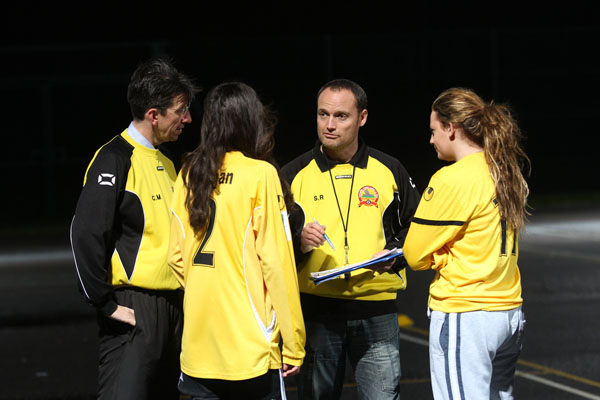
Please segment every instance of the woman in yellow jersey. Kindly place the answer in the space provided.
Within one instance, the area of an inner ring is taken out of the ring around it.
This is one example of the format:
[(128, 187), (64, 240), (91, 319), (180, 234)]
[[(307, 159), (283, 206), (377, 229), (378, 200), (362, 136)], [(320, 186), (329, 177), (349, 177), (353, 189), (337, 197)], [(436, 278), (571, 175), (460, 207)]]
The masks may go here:
[(442, 92), (433, 104), (430, 118), (431, 142), (441, 160), (454, 162), (434, 174), (420, 201), (403, 248), (406, 261), (413, 270), (435, 269), (436, 274), (431, 284), (428, 304), (430, 312), (430, 365), (434, 399), (511, 399), (514, 374), (525, 324), (522, 308), (520, 273), (517, 264), (519, 231), (525, 226), (528, 187), (520, 168), (530, 163), (520, 144), (521, 132), (506, 105), (485, 102), (470, 89), (454, 88)]
[(285, 399), (284, 378), (298, 373), (304, 357), (305, 331), (299, 298), (298, 285), (286, 204), (291, 204), (289, 189), (283, 190), (277, 169), (272, 161), (274, 119), (268, 109), (261, 103), (253, 89), (243, 83), (231, 82), (219, 85), (210, 91), (205, 99), (200, 144), (194, 151), (185, 155), (181, 171), (176, 181), (172, 209), (173, 214), (169, 255), (169, 263), (185, 289), (184, 308), (184, 328), (182, 342), (180, 392), (196, 399)]

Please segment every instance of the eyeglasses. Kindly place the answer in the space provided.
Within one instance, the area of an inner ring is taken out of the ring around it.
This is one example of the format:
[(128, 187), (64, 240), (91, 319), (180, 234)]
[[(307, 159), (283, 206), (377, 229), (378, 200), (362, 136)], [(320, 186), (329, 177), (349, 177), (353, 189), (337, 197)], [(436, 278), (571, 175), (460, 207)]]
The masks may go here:
[(182, 117), (187, 114), (190, 108), (191, 104), (191, 103), (174, 110), (174, 111), (178, 116)]

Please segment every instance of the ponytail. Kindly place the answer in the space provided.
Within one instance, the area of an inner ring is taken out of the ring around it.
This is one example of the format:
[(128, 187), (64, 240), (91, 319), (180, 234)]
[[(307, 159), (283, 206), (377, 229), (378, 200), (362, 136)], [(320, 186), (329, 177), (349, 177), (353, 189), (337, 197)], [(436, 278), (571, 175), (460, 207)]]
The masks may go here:
[(471, 89), (453, 88), (445, 91), (435, 100), (432, 106), (432, 110), (437, 112), (439, 118), (443, 125), (450, 123), (458, 124), (462, 127), (468, 139), (482, 147), (495, 186), (496, 196), (502, 218), (506, 220), (508, 225), (517, 231), (524, 227), (527, 213), (527, 200), (529, 193), (528, 185), (521, 171), (526, 168), (530, 171), (530, 161), (526, 154), (521, 147), (522, 134), (507, 105), (492, 102), (486, 103), (475, 93)]

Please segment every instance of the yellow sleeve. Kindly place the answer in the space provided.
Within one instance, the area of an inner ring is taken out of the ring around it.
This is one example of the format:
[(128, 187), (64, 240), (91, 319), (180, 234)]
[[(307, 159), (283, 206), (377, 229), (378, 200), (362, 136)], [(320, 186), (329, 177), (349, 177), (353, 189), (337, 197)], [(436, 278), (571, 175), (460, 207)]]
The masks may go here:
[(271, 167), (265, 171), (264, 179), (260, 180), (256, 196), (256, 206), (253, 217), (253, 228), (256, 239), (256, 247), (268, 292), (275, 310), (277, 320), (283, 340), (283, 363), (296, 366), (301, 366), (305, 353), (305, 328), (300, 304), (298, 283), (292, 242), (287, 213), (279, 178), (275, 169)]
[(405, 259), (413, 270), (423, 270), (431, 268), (437, 270), (446, 265), (448, 257), (448, 244), (455, 240), (463, 229), (468, 218), (467, 211), (458, 194), (461, 191), (448, 185), (436, 178), (437, 173), (431, 180), (420, 201), (410, 226), (403, 249)]
[[(181, 195), (185, 188), (180, 177), (178, 177), (175, 185), (175, 189), (171, 205), (171, 224), (169, 245), (167, 259), (169, 265), (176, 278), (185, 289), (184, 268), (184, 264), (181, 249), (185, 239), (185, 232), (181, 214), (183, 214), (177, 210), (185, 209), (185, 204), (182, 203), (186, 197)], [(186, 212), (184, 218), (188, 218)]]

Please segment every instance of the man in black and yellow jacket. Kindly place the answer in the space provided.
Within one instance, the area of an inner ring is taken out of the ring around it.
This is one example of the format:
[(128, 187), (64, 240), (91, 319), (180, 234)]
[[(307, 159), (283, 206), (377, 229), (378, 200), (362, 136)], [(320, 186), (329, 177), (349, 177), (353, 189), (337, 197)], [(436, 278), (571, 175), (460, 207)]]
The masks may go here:
[[(293, 231), (301, 298), (307, 333), (306, 358), (298, 380), (299, 398), (340, 398), (347, 353), (353, 367), (358, 390), (366, 398), (398, 398), (400, 373), (399, 332), (395, 300), (398, 291), (406, 288), (405, 262), (401, 257), (395, 261), (377, 264), (369, 269), (358, 269), (342, 277), (316, 285), (309, 277), (311, 272), (322, 271), (365, 260), (382, 253), (385, 249), (401, 248), (420, 196), (407, 171), (397, 159), (367, 146), (358, 136), (359, 130), (367, 121), (367, 96), (360, 86), (349, 80), (339, 79), (327, 83), (318, 91), (317, 126), (319, 139), (314, 148), (286, 164), (281, 171), (291, 187), (298, 211), (290, 216)], [(326, 234), (332, 243), (326, 242)]]
[(156, 59), (142, 63), (133, 74), (128, 89), (128, 99), (133, 117), (130, 126), (98, 150), (87, 168), (82, 189), (71, 226), (71, 243), (80, 289), (86, 300), (97, 309), (99, 328), (99, 399), (178, 399), (179, 358), (182, 326), (182, 289), (167, 264), (171, 212), (170, 206), (176, 174), (173, 163), (156, 147), (162, 143), (177, 140), (184, 126), (192, 120), (188, 108), (197, 90), (189, 78), (178, 71), (166, 60)]

